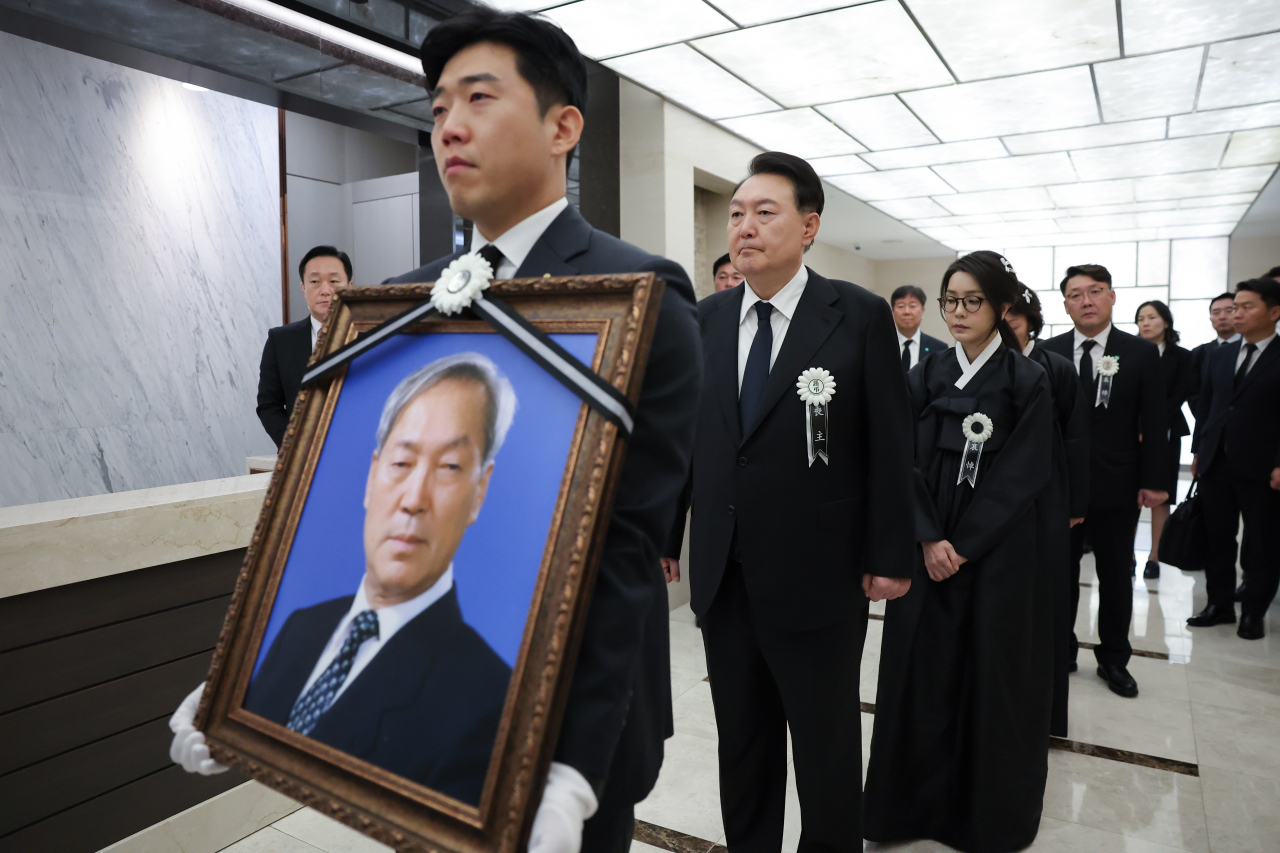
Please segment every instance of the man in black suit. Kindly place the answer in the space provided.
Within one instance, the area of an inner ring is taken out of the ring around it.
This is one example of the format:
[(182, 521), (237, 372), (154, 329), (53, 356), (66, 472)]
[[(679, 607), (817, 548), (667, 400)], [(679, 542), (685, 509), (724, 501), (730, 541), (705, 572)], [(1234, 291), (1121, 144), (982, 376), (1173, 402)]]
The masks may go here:
[(734, 268), (730, 255), (726, 253), (714, 262), (713, 269), (713, 280), (715, 292), (720, 292), (737, 286), (743, 282), (743, 276)]
[(1213, 340), (1192, 349), (1192, 371), (1197, 381), (1197, 392), (1188, 398), (1188, 404), (1194, 417), (1197, 410), (1198, 391), (1203, 379), (1204, 366), (1208, 355), (1213, 351), (1239, 340), (1241, 336), (1235, 330), (1233, 319), (1235, 307), (1233, 293), (1225, 292), (1211, 299), (1209, 310), (1211, 323), (1216, 334)]
[(948, 344), (919, 330), (923, 319), (926, 295), (920, 287), (912, 285), (904, 285), (895, 289), (891, 295), (890, 303), (897, 332), (897, 340), (903, 371), (908, 372), (917, 364), (923, 355), (948, 349)]
[(317, 334), (328, 315), (335, 289), (350, 284), (353, 267), (347, 254), (331, 246), (317, 246), (308, 251), (299, 265), (302, 292), (309, 311), (308, 318), (269, 330), (261, 361), (256, 411), (263, 426), (279, 450), (282, 443), (305, 370), (315, 346)]
[[(807, 161), (777, 152), (758, 155), (731, 201), (728, 228), (730, 251), (747, 284), (699, 302), (705, 376), (690, 483), (683, 504), (692, 506), (691, 553), (692, 609), (701, 621), (717, 724), (722, 815), (730, 851), (776, 851), (781, 847), (787, 771), (787, 733), (790, 729), (803, 826), (799, 850), (862, 850), (859, 671), (868, 615), (868, 600), (897, 598), (908, 590), (915, 557), (912, 492), (913, 423), (888, 303), (853, 283), (826, 279), (803, 265), (803, 254), (817, 234), (824, 199), (821, 181)], [(682, 506), (668, 540), (665, 563), (674, 578), (685, 518)]]
[(1236, 622), (1233, 595), (1236, 560), (1236, 533), (1242, 515), (1246, 535), (1239, 560), (1246, 575), (1238, 636), (1250, 640), (1264, 637), (1264, 618), (1280, 583), (1280, 552), (1275, 537), (1280, 525), (1280, 345), (1276, 344), (1276, 325), (1280, 318), (1280, 283), (1268, 278), (1239, 283), (1235, 297), (1234, 326), (1243, 339), (1215, 350), (1208, 356), (1197, 412), (1193, 443), (1208, 544), (1206, 571), (1208, 606), (1187, 621), (1189, 626), (1202, 627)]
[[(1139, 687), (1126, 668), (1132, 652), (1128, 637), (1133, 607), (1134, 539), (1141, 508), (1162, 504), (1175, 484), (1168, 481), (1166, 400), (1158, 346), (1112, 326), (1111, 317), (1116, 298), (1107, 268), (1089, 264), (1069, 267), (1059, 287), (1076, 329), (1045, 341), (1045, 348), (1070, 360), (1076, 367), (1089, 406), (1090, 500), (1084, 523), (1071, 528), (1072, 620), (1078, 610), (1080, 565), (1085, 535), (1093, 546), (1099, 594), (1099, 643), (1095, 650), (1099, 675), (1118, 696), (1136, 697)], [(1072, 653), (1079, 649), (1073, 633)]]
[(294, 611), (280, 630), (249, 687), (244, 707), (281, 725), (475, 806), (480, 801), (512, 670), (462, 618), (453, 577), (453, 559), (468, 527), (478, 518), (494, 468), (494, 459), (511, 424), (517, 401), (510, 382), (482, 354), (466, 353), (440, 358), (402, 379), (384, 405), (366, 485), (364, 530), (365, 574), (355, 594)]

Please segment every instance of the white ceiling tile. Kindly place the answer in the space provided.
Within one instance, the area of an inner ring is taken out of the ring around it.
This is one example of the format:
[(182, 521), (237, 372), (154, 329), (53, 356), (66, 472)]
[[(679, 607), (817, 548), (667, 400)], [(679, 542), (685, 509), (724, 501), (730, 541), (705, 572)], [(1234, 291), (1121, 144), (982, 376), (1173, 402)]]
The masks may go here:
[(934, 170), (956, 190), (962, 192), (1005, 189), (1075, 182), (1078, 178), (1066, 152), (1051, 153), (935, 166)]
[(828, 179), (830, 183), (865, 201), (873, 201), (924, 196), (934, 196), (953, 192), (953, 189), (928, 168), (915, 168), (839, 176)]
[(733, 29), (734, 24), (701, 0), (648, 0), (641, 4), (620, 0), (580, 0), (541, 13), (569, 33), (582, 53), (597, 59), (637, 51)]
[(1121, 204), (1072, 207), (1060, 212), (1068, 213), (1073, 216), (1112, 215), (1117, 214), (1147, 212), (1155, 210), (1168, 210), (1175, 209), (1178, 205), (1177, 200), (1168, 200)]
[[(1188, 209), (1198, 207), (1216, 206), (1236, 204), (1250, 204), (1257, 198), (1258, 192), (1248, 192), (1181, 199), (1177, 204), (1178, 209)], [(1168, 202), (1155, 202), (1163, 204)]]
[[(895, 95), (875, 97), (822, 105), (818, 110), (872, 150), (904, 148), (910, 146), (926, 146), (937, 142), (936, 138), (906, 107)], [(929, 165), (924, 163), (910, 165)]]
[(1280, 127), (1235, 132), (1231, 136), (1231, 140), (1221, 164), (1224, 168), (1231, 167), (1280, 162)]
[(920, 198), (902, 199), (871, 202), (872, 206), (891, 216), (901, 220), (916, 218), (946, 216), (948, 211), (929, 198)]
[(1054, 186), (1049, 188), (1049, 192), (1056, 204), (1062, 207), (1089, 206), (1132, 203), (1135, 199), (1133, 181), (1129, 179), (1115, 180)]
[(865, 148), (810, 108), (803, 108), (728, 119), (718, 122), (723, 126), (768, 150), (784, 151), (804, 158), (862, 153)]
[(1161, 118), (1101, 125), (1038, 133), (1003, 137), (1003, 142), (1010, 153), (1017, 155), (1081, 149), (1135, 142), (1156, 140), (1165, 138), (1166, 121)]
[(1207, 110), (1260, 103), (1280, 99), (1280, 32), (1210, 46), (1197, 108)]
[[(1066, 232), (1057, 234), (1035, 235), (1007, 238), (1005, 244), (1007, 248), (1040, 246), (1075, 247), (1082, 245), (1112, 245), (1106, 241), (1127, 241), (1148, 240), (1157, 238), (1157, 228), (1117, 231), (1099, 231), (1072, 233)], [(1065, 270), (1065, 266), (1058, 269)]]
[(1172, 116), (1169, 120), (1169, 137), (1176, 137), (1280, 125), (1280, 101), (1262, 104), (1209, 111), (1203, 111), (1188, 115)]
[(1138, 220), (1134, 214), (1118, 214), (1116, 215), (1072, 217), (1061, 218), (1057, 220), (1060, 229), (1065, 232), (1080, 232), (1104, 230), (1115, 230), (1130, 229), (1138, 227)]
[(1224, 133), (1211, 136), (1200, 136), (1083, 150), (1071, 152), (1071, 159), (1082, 181), (1091, 181), (1216, 169), (1220, 163), (1229, 135)]
[(1091, 76), (1086, 66), (904, 93), (900, 96), (922, 121), (944, 142), (1079, 127), (1098, 123), (1098, 114)]
[(771, 0), (714, 0), (714, 5), (724, 14), (744, 27), (781, 20), (852, 5), (870, 0), (788, 0), (786, 4)]
[(838, 156), (810, 159), (809, 163), (820, 177), (857, 173), (872, 171), (872, 167), (857, 155), (843, 155)]
[(1045, 290), (1056, 287), (1054, 277), (1052, 249), (1046, 248), (1018, 249), (1002, 253), (1015, 269), (1017, 279), (1033, 290)]
[(779, 110), (779, 106), (686, 45), (678, 44), (605, 60), (603, 64), (620, 74), (672, 101), (706, 117), (717, 119)]
[(1000, 215), (992, 213), (993, 214), (980, 214), (964, 216), (946, 216), (905, 220), (905, 224), (915, 228), (926, 227), (936, 227), (952, 225), (965, 225), (975, 223), (985, 223), (1002, 221)]
[(1054, 220), (1034, 220), (1019, 222), (1007, 222), (966, 225), (965, 229), (975, 236), (985, 238), (1001, 238), (1025, 235), (1037, 234), (1058, 233), (1060, 230)]
[[(949, 83), (953, 79), (899, 2), (876, 2), (727, 33), (694, 42), (693, 46), (786, 107), (833, 102)], [(635, 8), (650, 16), (649, 3), (638, 3)]]
[(923, 227), (915, 229), (926, 235), (941, 242), (949, 240), (971, 238), (973, 235), (961, 227), (955, 226), (945, 226), (941, 227)]
[(1203, 56), (1203, 48), (1195, 47), (1166, 53), (1134, 57), (1095, 64), (1094, 69), (1104, 121), (1115, 122), (1192, 112)]
[(958, 215), (982, 213), (1001, 213), (1008, 211), (1046, 209), (1054, 205), (1044, 188), (1028, 188), (1026, 189), (1002, 190), (959, 194), (946, 196), (939, 196), (936, 200), (950, 212)]
[(1132, 55), (1150, 53), (1280, 29), (1280, 5), (1271, 0), (1236, 0), (1232, 3), (1221, 0), (1123, 0), (1123, 21), (1126, 52)]
[(1001, 216), (1004, 221), (1019, 221), (1060, 218), (1066, 212), (1058, 208), (1048, 208), (1050, 209), (1016, 211), (1008, 210), (1001, 213)]
[(984, 0), (980, 3), (959, 3), (954, 0), (910, 0), (910, 10), (961, 81), (981, 79), (1081, 64), (1120, 56), (1115, 7), (1113, 0), (1040, 0), (1032, 4), (1019, 0)]
[(1137, 285), (1142, 286), (1167, 285), (1169, 281), (1170, 244), (1168, 240), (1142, 242), (1138, 244), (1138, 252)]
[(1135, 192), (1136, 200), (1142, 201), (1259, 191), (1265, 186), (1274, 170), (1273, 166), (1264, 165), (1135, 179)]
[(1219, 223), (1217, 224), (1208, 224), (1162, 227), (1158, 229), (1159, 239), (1181, 240), (1191, 238), (1200, 238), (1229, 237), (1238, 223)]
[(931, 145), (870, 153), (863, 158), (879, 169), (903, 168), (1007, 157), (1008, 153), (999, 140), (993, 138), (979, 140)]
[(1242, 204), (1147, 213), (1138, 214), (1138, 224), (1143, 227), (1203, 224), (1208, 223), (1236, 223), (1247, 211), (1250, 205)]

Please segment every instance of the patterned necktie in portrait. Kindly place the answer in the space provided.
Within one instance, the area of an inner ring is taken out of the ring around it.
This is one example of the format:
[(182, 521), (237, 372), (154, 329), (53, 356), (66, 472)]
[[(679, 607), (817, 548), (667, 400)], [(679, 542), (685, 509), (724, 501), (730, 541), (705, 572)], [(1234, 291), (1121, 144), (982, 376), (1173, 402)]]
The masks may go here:
[(376, 614), (371, 610), (365, 610), (358, 614), (352, 622), (350, 632), (339, 653), (311, 687), (296, 702), (287, 723), (289, 729), (307, 736), (331, 705), (339, 689), (345, 682), (359, 648), (366, 640), (379, 637), (379, 622)]

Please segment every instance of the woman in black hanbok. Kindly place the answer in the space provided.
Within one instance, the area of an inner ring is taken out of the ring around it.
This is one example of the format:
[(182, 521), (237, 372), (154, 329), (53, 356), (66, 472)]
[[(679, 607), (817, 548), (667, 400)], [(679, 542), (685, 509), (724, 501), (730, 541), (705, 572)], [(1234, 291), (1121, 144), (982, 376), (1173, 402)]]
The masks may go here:
[(1053, 618), (1053, 697), (1050, 721), (1050, 735), (1067, 737), (1068, 715), (1069, 671), (1073, 670), (1076, 654), (1073, 619), (1079, 594), (1079, 585), (1072, 582), (1069, 561), (1069, 529), (1082, 521), (1087, 511), (1089, 496), (1088, 406), (1075, 368), (1068, 360), (1036, 344), (1045, 323), (1036, 293), (1025, 287), (1006, 315), (1006, 321), (1017, 338), (1023, 354), (1045, 368), (1054, 405), (1052, 481), (1037, 503), (1040, 522), (1038, 545), (1042, 571), (1046, 571), (1051, 587)]
[(907, 377), (916, 419), (916, 534), (921, 547), (910, 593), (889, 604), (885, 619), (876, 714), (864, 803), (864, 837), (875, 842), (928, 838), (974, 853), (1000, 853), (1026, 847), (1037, 835), (1046, 779), (1052, 657), (1051, 593), (1045, 572), (1039, 569), (1037, 500), (1050, 482), (1053, 441), (1052, 406), (1048, 381), (1040, 365), (1022, 356), (1003, 316), (1022, 290), (1006, 260), (992, 252), (975, 252), (952, 263), (943, 278), (941, 305), (957, 347), (924, 357)]

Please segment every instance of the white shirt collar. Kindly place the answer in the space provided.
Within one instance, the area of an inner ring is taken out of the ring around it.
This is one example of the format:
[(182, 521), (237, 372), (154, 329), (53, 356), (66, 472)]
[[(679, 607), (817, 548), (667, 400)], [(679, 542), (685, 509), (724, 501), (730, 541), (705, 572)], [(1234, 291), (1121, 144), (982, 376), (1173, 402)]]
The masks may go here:
[(1217, 337), (1215, 342), (1219, 345), (1232, 343), (1242, 339), (1242, 335), (1237, 332), (1226, 338)]
[(317, 339), (322, 326), (322, 323), (313, 316), (310, 316), (311, 324), (311, 337), (313, 348)]
[(1027, 345), (1022, 350), (1024, 356), (1030, 356), (1035, 347), (1036, 341), (1034, 338), (1029, 340)]
[(496, 239), (490, 240), (477, 229), (473, 233), (471, 252), (477, 252), (486, 245), (492, 243), (517, 270), (522, 265), (535, 244), (549, 226), (568, 205), (567, 198), (563, 197), (513, 226)]
[[(807, 267), (802, 264), (799, 270), (792, 279), (777, 292), (768, 302), (789, 321), (793, 318), (797, 306), (807, 283), (808, 275)], [(744, 291), (739, 320), (740, 325), (745, 319), (749, 310), (758, 302), (762, 301), (747, 281)]]
[[(373, 610), (379, 621), (379, 641), (384, 644), (401, 628), (447, 594), (453, 587), (453, 567), (452, 562), (442, 576), (424, 592), (407, 601)], [(366, 594), (365, 580), (363, 577), (348, 614), (339, 628), (341, 629), (361, 611), (372, 609)]]
[(910, 340), (915, 342), (919, 346), (921, 334), (921, 329), (919, 326), (916, 332), (911, 336), (904, 336), (895, 324), (895, 330), (897, 334), (899, 351), (906, 341)]
[[(1273, 332), (1272, 334), (1256, 343), (1257, 353), (1260, 356), (1263, 350), (1277, 337), (1277, 333)], [(1242, 351), (1247, 344), (1242, 339), (1241, 346)]]
[(1112, 324), (1108, 323), (1106, 327), (1099, 333), (1092, 337), (1087, 337), (1077, 328), (1073, 330), (1074, 338), (1074, 350), (1080, 350), (1085, 340), (1091, 340), (1098, 344), (1100, 348), (1099, 352), (1105, 351), (1109, 337), (1109, 334), (1112, 328)]
[(953, 349), (962, 371), (961, 377), (954, 382), (955, 387), (963, 389), (977, 372), (987, 363), (1001, 344), (1000, 334), (996, 334), (975, 360), (971, 363), (969, 362), (963, 346), (958, 342)]
[(1165, 348), (1165, 342), (1162, 341), (1158, 346), (1159, 354), (1163, 355)]

